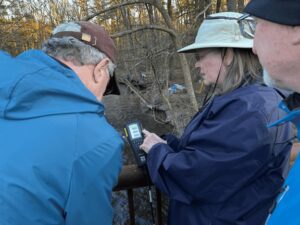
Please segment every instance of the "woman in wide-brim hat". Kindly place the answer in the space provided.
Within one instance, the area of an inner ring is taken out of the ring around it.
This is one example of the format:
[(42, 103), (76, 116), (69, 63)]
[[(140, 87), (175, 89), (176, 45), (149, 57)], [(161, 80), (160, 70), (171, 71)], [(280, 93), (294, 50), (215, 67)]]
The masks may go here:
[(145, 138), (141, 148), (148, 153), (147, 162), (148, 167), (153, 183), (170, 198), (168, 225), (263, 225), (281, 188), (288, 166), (291, 144), (288, 140), (291, 136), (291, 129), (289, 125), (268, 129), (267, 125), (281, 117), (283, 113), (276, 107), (282, 98), (280, 93), (273, 89), (262, 84), (261, 67), (257, 58), (252, 52), (252, 40), (255, 22), (250, 18), (240, 21), (242, 14), (228, 12), (213, 14), (206, 18), (199, 29), (195, 42), (179, 50), (179, 52), (194, 53), (197, 59), (195, 66), (206, 85), (211, 87), (204, 105), (189, 123), (180, 138), (168, 134), (162, 139), (155, 134), (144, 130)]

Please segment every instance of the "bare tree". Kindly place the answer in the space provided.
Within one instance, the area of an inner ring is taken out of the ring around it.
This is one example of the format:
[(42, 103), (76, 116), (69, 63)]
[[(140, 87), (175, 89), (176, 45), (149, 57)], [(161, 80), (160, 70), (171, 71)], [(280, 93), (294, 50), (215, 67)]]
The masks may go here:
[[(160, 14), (164, 22), (165, 26), (152, 24), (151, 23), (140, 25), (136, 27), (129, 30), (124, 30), (111, 36), (113, 37), (120, 37), (138, 32), (142, 32), (146, 30), (158, 30), (168, 33), (171, 40), (173, 48), (175, 51), (180, 48), (182, 44), (177, 31), (169, 14), (169, 13), (160, 0), (128, 0), (121, 3), (112, 5), (86, 18), (88, 20), (101, 15), (109, 11), (120, 9), (122, 7), (132, 5), (137, 5), (144, 4), (148, 11), (149, 21), (154, 22), (153, 12), (152, 7), (154, 7)], [(180, 54), (176, 57), (178, 57), (181, 67), (183, 71), (183, 75), (185, 82), (186, 89), (188, 93), (189, 98), (192, 111), (191, 114), (198, 110), (198, 104), (195, 95), (190, 72), (189, 65), (186, 58), (184, 54)], [(159, 91), (161, 97), (164, 101), (168, 107), (168, 110), (172, 115), (174, 111), (164, 91)], [(150, 58), (147, 58), (149, 62), (151, 61), (152, 68), (153, 76), (157, 78), (158, 74), (155, 62), (150, 60)], [(174, 114), (172, 117), (172, 123), (178, 131), (180, 129), (177, 123), (177, 119)], [(153, 37), (151, 43), (155, 43), (154, 40), (158, 41), (157, 36)], [(153, 55), (155, 51), (149, 51), (148, 54)], [(160, 81), (155, 84), (159, 85)], [(150, 36), (155, 34), (153, 32)], [(156, 64), (159, 65), (159, 63)]]
[(221, 4), (221, 0), (217, 0), (216, 7), (216, 11), (217, 13), (220, 12)]
[(237, 3), (236, 0), (227, 0), (227, 10), (230, 11), (236, 11), (237, 8), (236, 7)]
[(245, 6), (245, 4), (244, 0), (238, 0), (238, 11), (241, 12), (242, 12)]
[[(175, 49), (179, 49), (182, 45), (181, 41), (179, 40), (177, 32), (174, 28), (174, 26), (170, 17), (167, 11), (159, 0), (129, 0), (127, 1), (122, 2), (124, 3), (114, 5), (102, 11), (90, 16), (91, 17), (85, 18), (88, 20), (103, 13), (104, 12), (110, 10), (114, 10), (122, 6), (136, 4), (141, 3), (153, 5), (161, 14), (165, 22), (167, 28), (165, 28), (157, 26), (144, 26), (143, 28), (139, 28), (139, 30), (144, 29), (159, 29), (165, 31), (170, 34), (172, 40), (174, 45)], [(182, 54), (180, 54), (179, 59), (180, 57), (180, 61), (182, 68), (185, 81), (186, 87), (187, 88), (191, 103), (195, 111), (198, 109), (198, 106), (194, 92), (190, 73), (189, 66), (187, 62), (186, 57)], [(126, 33), (135, 32), (138, 30), (133, 30)]]

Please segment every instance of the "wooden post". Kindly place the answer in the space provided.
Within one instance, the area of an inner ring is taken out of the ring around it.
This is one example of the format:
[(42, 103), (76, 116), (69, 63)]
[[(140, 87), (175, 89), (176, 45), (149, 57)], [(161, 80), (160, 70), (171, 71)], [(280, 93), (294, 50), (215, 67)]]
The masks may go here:
[(131, 225), (135, 225), (135, 213), (134, 206), (133, 195), (133, 191), (134, 190), (130, 189), (128, 191), (127, 189), (128, 203), (128, 207), (130, 219), (130, 223)]

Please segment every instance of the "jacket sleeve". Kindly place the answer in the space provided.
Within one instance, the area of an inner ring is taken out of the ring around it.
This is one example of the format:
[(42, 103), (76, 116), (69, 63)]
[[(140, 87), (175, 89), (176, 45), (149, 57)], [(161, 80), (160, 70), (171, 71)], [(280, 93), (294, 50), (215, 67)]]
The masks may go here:
[(179, 143), (179, 139), (177, 137), (170, 133), (168, 133), (166, 134), (161, 136), (161, 138), (167, 141), (167, 143), (171, 148), (176, 149), (176, 147), (177, 147)]
[(246, 102), (235, 100), (215, 112), (211, 112), (209, 116), (198, 126), (188, 134), (184, 134), (181, 143), (180, 150), (175, 152), (169, 145), (160, 143), (153, 146), (148, 155), (148, 167), (152, 180), (158, 188), (172, 199), (188, 204), (194, 199), (211, 203), (217, 203), (227, 199), (238, 190), (253, 179), (268, 159), (270, 155), (272, 138), (267, 128), (266, 115), (255, 109), (249, 108)]
[(118, 177), (121, 167), (121, 155), (122, 143), (118, 142), (114, 142), (112, 143), (102, 143), (92, 150), (87, 152), (78, 158), (74, 163), (70, 183), (69, 195), (66, 204), (65, 210), (66, 216), (65, 214), (66, 225), (111, 225), (112, 223), (113, 211), (111, 205), (111, 196), (113, 187), (117, 184)]

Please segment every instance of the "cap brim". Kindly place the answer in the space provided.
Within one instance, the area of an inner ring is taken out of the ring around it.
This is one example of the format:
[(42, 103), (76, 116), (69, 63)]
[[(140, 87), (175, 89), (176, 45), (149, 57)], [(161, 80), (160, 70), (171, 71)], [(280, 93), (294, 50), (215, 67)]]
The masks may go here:
[(253, 45), (253, 41), (249, 39), (249, 41), (243, 41), (232, 43), (217, 42), (211, 43), (203, 43), (205, 44), (194, 43), (178, 50), (177, 52), (182, 53), (191, 53), (195, 52), (199, 49), (208, 48), (238, 48), (251, 49)]
[(114, 72), (112, 77), (111, 77), (109, 82), (104, 93), (104, 97), (106, 95), (120, 95), (120, 90), (117, 84), (115, 72)]
[(271, 0), (267, 1), (257, 0), (253, 0), (248, 3), (244, 9), (244, 12), (249, 14), (252, 16), (275, 23), (291, 26), (298, 26), (300, 25), (300, 21), (299, 6), (300, 6), (299, 1), (288, 1), (286, 4), (284, 1), (280, 0), (275, 0), (277, 1)]

